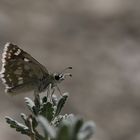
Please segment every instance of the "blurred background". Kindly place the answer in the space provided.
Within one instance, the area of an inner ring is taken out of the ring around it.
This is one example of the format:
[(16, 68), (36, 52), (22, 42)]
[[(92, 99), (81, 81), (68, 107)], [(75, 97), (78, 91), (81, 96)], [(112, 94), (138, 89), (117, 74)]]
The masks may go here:
[[(140, 140), (140, 7), (140, 1), (136, 0), (64, 0), (21, 0), (0, 0), (0, 54), (2, 54), (4, 44), (7, 42), (11, 42), (16, 44), (29, 53), (41, 63), (46, 66), (50, 72), (54, 72), (59, 71), (68, 66), (74, 67), (72, 71), (73, 77), (64, 81), (60, 86), (62, 92), (68, 91), (71, 94), (63, 112), (64, 113), (73, 113), (82, 116), (86, 120), (94, 120), (97, 127), (93, 140)], [(0, 137), (1, 140), (9, 140), (14, 139), (27, 140), (27, 137), (17, 133), (6, 124), (4, 117), (8, 115), (20, 121), (20, 112), (28, 113), (24, 102), (24, 97), (28, 96), (31, 97), (34, 95), (27, 93), (12, 97), (4, 93), (4, 86), (0, 83)]]

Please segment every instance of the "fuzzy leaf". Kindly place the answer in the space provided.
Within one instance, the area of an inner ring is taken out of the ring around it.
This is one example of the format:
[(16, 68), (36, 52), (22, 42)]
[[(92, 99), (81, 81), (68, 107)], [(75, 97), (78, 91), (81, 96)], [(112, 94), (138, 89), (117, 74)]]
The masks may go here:
[(66, 114), (64, 115), (59, 115), (55, 117), (51, 123), (54, 125), (52, 126), (59, 127), (63, 121), (67, 121), (67, 123), (72, 124), (73, 123), (74, 115), (72, 114)]
[(25, 102), (27, 105), (27, 106), (31, 112), (32, 111), (34, 113), (35, 104), (34, 103), (30, 98), (26, 97), (25, 98)]
[(38, 125), (35, 117), (31, 115), (29, 116), (27, 116), (23, 113), (21, 113), (21, 117), (26, 125), (27, 126), (29, 127), (30, 123), (29, 125), (29, 119), (33, 119), (32, 120), (33, 129), (35, 129), (37, 126)]
[(28, 117), (23, 113), (20, 114), (22, 119), (27, 126), (27, 119)]
[(73, 124), (74, 120), (75, 120), (75, 116), (72, 114), (66, 114), (64, 115), (63, 116), (63, 121), (65, 121), (65, 120), (71, 124)]
[(5, 118), (8, 124), (10, 124), (11, 129), (12, 128), (15, 128), (17, 130), (15, 131), (21, 132), (21, 133), (29, 136), (30, 135), (30, 131), (28, 127), (20, 123), (15, 120), (14, 120), (11, 118), (7, 116)]
[(57, 115), (59, 116), (55, 117), (51, 123), (54, 127), (59, 127), (59, 126), (63, 119), (63, 116), (61, 115)]
[(40, 111), (40, 115), (44, 116), (46, 119), (47, 117), (47, 119), (49, 122), (53, 119), (54, 115), (54, 110), (53, 105), (49, 102), (45, 103), (44, 103), (41, 108)]
[(59, 100), (57, 106), (56, 113), (55, 111), (55, 116), (58, 116), (62, 109), (68, 97), (68, 93), (65, 93)]

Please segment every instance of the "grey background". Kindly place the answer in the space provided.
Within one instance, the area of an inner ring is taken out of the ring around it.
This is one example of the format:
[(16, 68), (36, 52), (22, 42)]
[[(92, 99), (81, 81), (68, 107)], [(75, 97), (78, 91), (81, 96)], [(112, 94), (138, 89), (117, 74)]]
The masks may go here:
[[(3, 47), (6, 42), (12, 42), (19, 45), (23, 49), (29, 53), (40, 62), (47, 67), (48, 70), (52, 72), (61, 70), (68, 66), (72, 66), (73, 79), (67, 79), (60, 87), (63, 92), (68, 91), (70, 94), (69, 100), (65, 107), (63, 113), (70, 113), (72, 112), (85, 118), (85, 120), (94, 120), (97, 127), (93, 140), (140, 140), (140, 45), (140, 9), (139, 11), (140, 1), (134, 0), (53, 0), (0, 0), (0, 54), (2, 54)], [(4, 86), (0, 83), (1, 90), (0, 97), (0, 140), (10, 140), (14, 139), (27, 140), (28, 138), (16, 132), (5, 123), (4, 116), (8, 115), (20, 121), (19, 112), (30, 113), (25, 111), (24, 97), (28, 96), (32, 97), (32, 93), (28, 93), (12, 97), (4, 93)]]

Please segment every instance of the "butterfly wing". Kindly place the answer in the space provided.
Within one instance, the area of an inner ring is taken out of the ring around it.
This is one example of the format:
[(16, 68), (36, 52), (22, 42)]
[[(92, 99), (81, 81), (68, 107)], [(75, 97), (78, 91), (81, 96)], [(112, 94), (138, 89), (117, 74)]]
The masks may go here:
[(12, 93), (16, 93), (23, 92), (31, 90), (33, 90), (37, 87), (38, 83), (38, 81), (44, 77), (45, 76), (49, 76), (49, 74), (46, 68), (42, 65), (30, 55), (21, 49), (16, 45), (9, 43), (7, 43), (4, 48), (4, 51), (2, 57), (2, 63), (1, 78), (6, 87), (6, 91)]

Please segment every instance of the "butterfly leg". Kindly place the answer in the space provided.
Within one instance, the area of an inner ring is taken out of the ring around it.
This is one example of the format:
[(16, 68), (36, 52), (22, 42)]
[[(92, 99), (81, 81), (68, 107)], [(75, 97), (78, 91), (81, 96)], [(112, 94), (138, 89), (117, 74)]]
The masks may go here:
[(52, 101), (53, 95), (55, 91), (55, 88), (52, 88), (52, 91), (50, 97), (51, 102)]
[(48, 87), (47, 88), (46, 93), (47, 95), (46, 94), (47, 99), (48, 99), (50, 91), (50, 83)]
[(52, 84), (49, 84), (47, 90), (47, 100), (50, 96), (50, 102), (51, 100), (51, 96), (52, 92), (51, 94), (52, 86)]
[(59, 87), (57, 85), (56, 87), (59, 92), (61, 96), (63, 96), (61, 91)]

